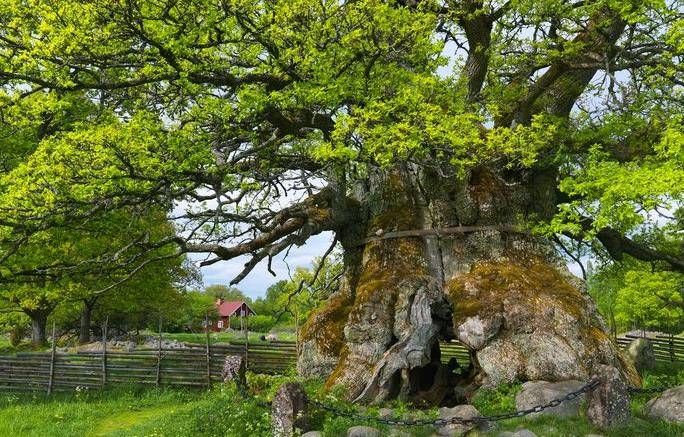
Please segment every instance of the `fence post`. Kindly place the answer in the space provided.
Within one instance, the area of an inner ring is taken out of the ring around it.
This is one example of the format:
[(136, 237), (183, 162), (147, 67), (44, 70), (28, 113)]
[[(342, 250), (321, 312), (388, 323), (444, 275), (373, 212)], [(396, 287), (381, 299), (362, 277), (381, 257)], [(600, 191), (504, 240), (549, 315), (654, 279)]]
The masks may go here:
[(155, 383), (157, 387), (160, 385), (161, 370), (162, 350), (162, 316), (159, 317), (158, 346), (157, 364), (156, 369), (156, 381)]
[(299, 346), (300, 348), (299, 339), (299, 319), (298, 317), (299, 313), (297, 307), (295, 310), (295, 349), (297, 357), (299, 357)]
[(55, 323), (53, 320), (52, 337), (52, 347), (51, 354), (50, 369), (48, 385), (47, 390), (47, 395), (50, 395), (52, 392), (53, 383), (54, 379), (54, 369), (56, 354), (56, 332)]
[(102, 344), (103, 344), (102, 351), (102, 388), (106, 387), (107, 377), (107, 333), (108, 317), (106, 317), (103, 327)]
[(676, 360), (674, 348), (674, 334), (670, 333), (669, 336), (669, 350), (670, 358), (671, 362), (675, 362)]
[(247, 324), (245, 324), (245, 331), (244, 329), (245, 337), (245, 368), (248, 369), (248, 354), (249, 344), (248, 335), (249, 329)]
[(207, 369), (206, 367), (207, 386), (208, 390), (211, 386), (211, 366), (210, 343), (210, 335), (208, 326), (208, 312), (205, 315), (205, 322), (206, 344), (206, 363)]

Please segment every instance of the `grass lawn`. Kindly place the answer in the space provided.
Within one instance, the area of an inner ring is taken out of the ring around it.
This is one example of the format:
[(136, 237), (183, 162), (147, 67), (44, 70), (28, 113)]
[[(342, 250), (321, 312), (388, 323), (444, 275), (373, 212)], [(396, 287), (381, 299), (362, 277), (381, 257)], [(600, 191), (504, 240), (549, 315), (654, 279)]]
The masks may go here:
[[(162, 333), (163, 338), (173, 340), (190, 343), (199, 343), (204, 344), (206, 340), (206, 333)], [(244, 332), (238, 331), (232, 331), (228, 332), (210, 332), (210, 341), (213, 343), (227, 342), (231, 341), (244, 342), (245, 337)], [(276, 332), (275, 334), (279, 341), (295, 341), (295, 334), (292, 332)], [(260, 337), (268, 334), (257, 332), (251, 332), (250, 330), (248, 334), (250, 343), (263, 343)], [(155, 335), (151, 333), (148, 335)]]
[[(270, 411), (252, 399), (246, 400), (230, 385), (219, 385), (210, 390), (155, 389), (136, 386), (119, 386), (103, 391), (60, 393), (48, 397), (41, 393), (27, 394), (0, 392), (0, 436), (22, 437), (27, 436), (92, 436), (171, 436), (175, 437), (208, 436), (270, 436)], [(684, 426), (648, 419), (642, 413), (644, 405), (653, 395), (639, 395), (632, 398), (633, 418), (626, 426), (605, 431), (594, 428), (583, 415), (575, 418), (558, 419), (554, 417), (524, 418), (500, 422), (488, 432), (472, 432), (468, 436), (493, 437), (504, 431), (526, 428), (543, 437), (585, 436), (592, 433), (610, 437), (623, 437), (632, 436), (667, 437), (684, 434)], [(512, 411), (515, 407), (515, 395), (520, 388), (518, 383), (487, 391), (481, 390), (473, 403), (483, 415), (488, 415)], [(344, 436), (348, 427), (356, 425), (369, 425), (380, 429), (384, 435), (389, 435), (390, 428), (371, 421), (365, 422), (314, 411), (311, 416), (312, 427), (331, 437)], [(669, 365), (660, 365), (644, 377), (645, 387), (684, 384), (684, 365)], [(272, 376), (249, 374), (249, 385), (253, 394), (260, 400), (270, 400), (281, 383), (295, 378), (291, 376)], [(434, 419), (439, 415), (436, 409), (420, 411), (396, 400), (390, 405), (397, 416), (407, 418)], [(321, 381), (308, 381), (305, 390), (324, 398), (325, 403), (346, 410), (360, 410), (339, 400), (339, 393), (320, 395)], [(432, 427), (402, 429), (414, 436), (425, 437), (435, 434)], [(361, 409), (364, 415), (376, 416), (379, 406)]]
[(49, 398), (42, 394), (35, 395), (0, 393), (0, 436), (53, 436), (57, 437), (144, 436), (264, 436), (268, 435), (268, 411), (250, 403), (240, 401), (238, 395), (233, 390), (190, 391), (175, 389), (140, 389), (132, 387), (119, 387), (105, 392), (83, 393), (58, 393)]

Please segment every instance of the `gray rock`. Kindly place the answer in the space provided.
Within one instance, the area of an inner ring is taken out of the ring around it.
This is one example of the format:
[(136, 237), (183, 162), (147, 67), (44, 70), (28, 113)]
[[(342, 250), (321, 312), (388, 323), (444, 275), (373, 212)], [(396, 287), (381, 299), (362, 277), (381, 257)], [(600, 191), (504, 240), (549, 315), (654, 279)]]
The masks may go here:
[(584, 437), (605, 437), (605, 436), (598, 434), (589, 434)]
[(347, 437), (380, 437), (381, 434), (380, 431), (375, 428), (367, 426), (355, 426), (347, 429)]
[(294, 435), (296, 427), (302, 429), (306, 427), (306, 415), (307, 397), (301, 385), (296, 383), (284, 383), (278, 390), (273, 400), (271, 414), (272, 432), (275, 437), (290, 437)]
[(684, 423), (684, 385), (680, 385), (680, 386), (669, 389), (665, 391), (659, 396), (653, 399), (647, 403), (645, 408), (646, 414), (650, 417), (661, 419), (672, 422)]
[(522, 429), (513, 433), (513, 437), (537, 437), (537, 435), (531, 431), (527, 429)]
[(391, 428), (388, 433), (388, 437), (411, 437), (414, 435), (413, 434), (405, 430), (398, 428)]
[[(528, 409), (540, 405), (546, 404), (553, 400), (561, 398), (571, 392), (575, 391), (583, 386), (583, 382), (575, 380), (570, 380), (555, 383), (543, 381), (532, 381), (524, 383), (521, 390), (516, 397), (516, 409), (521, 410)], [(538, 413), (532, 413), (529, 417), (535, 417), (543, 414), (564, 417), (575, 416), (579, 414), (580, 401), (585, 397), (583, 395), (573, 400), (564, 402), (556, 407), (550, 408)]]
[[(470, 418), (481, 416), (478, 410), (473, 405), (458, 405), (451, 408), (443, 407), (439, 409), (439, 413), (440, 419), (445, 419), (447, 420), (455, 418), (472, 419)], [(456, 422), (457, 423), (451, 423), (441, 427), (437, 430), (438, 435), (443, 436), (455, 437), (464, 435), (469, 431), (476, 427), (474, 424), (464, 424)], [(483, 424), (478, 428), (486, 428), (488, 424)]]
[(597, 374), (593, 376), (593, 379), (598, 379), (600, 383), (598, 387), (591, 391), (587, 395), (588, 406), (587, 413), (587, 417), (592, 424), (600, 428), (606, 428), (626, 423), (631, 417), (628, 388), (620, 373), (615, 367), (611, 366), (602, 365), (598, 367)]
[(323, 434), (319, 431), (310, 431), (301, 435), (301, 437), (323, 437)]
[(457, 329), (458, 337), (462, 343), (471, 348), (476, 350), (482, 348), (488, 340), (494, 336), (500, 329), (502, 318), (498, 313), (496, 315), (490, 318), (480, 318), (480, 316), (468, 317)]
[(627, 354), (634, 365), (639, 372), (654, 368), (656, 363), (655, 353), (652, 342), (645, 338), (638, 338), (631, 342), (627, 350)]
[(508, 431), (498, 434), (498, 437), (537, 437), (537, 435), (531, 431), (527, 429), (519, 429), (521, 430), (517, 430), (514, 432)]
[(386, 408), (382, 408), (378, 410), (378, 417), (384, 419), (394, 418), (394, 413), (392, 409)]
[(231, 381), (242, 387), (246, 387), (246, 367), (244, 357), (240, 355), (230, 355), (225, 358), (222, 374), (223, 382), (229, 382)]

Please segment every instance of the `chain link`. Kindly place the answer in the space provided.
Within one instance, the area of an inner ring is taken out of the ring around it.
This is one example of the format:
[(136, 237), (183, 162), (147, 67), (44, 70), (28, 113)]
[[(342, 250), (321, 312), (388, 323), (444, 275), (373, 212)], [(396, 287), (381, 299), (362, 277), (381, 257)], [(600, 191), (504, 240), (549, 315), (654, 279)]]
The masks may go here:
[(496, 415), (486, 416), (476, 416), (471, 418), (455, 417), (447, 419), (427, 420), (401, 420), (369, 416), (358, 414), (354, 412), (327, 405), (313, 399), (308, 402), (314, 406), (332, 413), (339, 416), (347, 417), (362, 421), (370, 421), (383, 424), (405, 426), (433, 426), (440, 427), (451, 424), (476, 425), (487, 422), (493, 422), (526, 416), (530, 414), (542, 412), (547, 409), (556, 407), (567, 401), (575, 399), (582, 394), (586, 393), (595, 389), (600, 384), (599, 380), (593, 380), (575, 391), (567, 394), (561, 398), (555, 399), (545, 404), (532, 407), (528, 409)]
[[(330, 412), (337, 416), (344, 417), (360, 421), (366, 421), (393, 426), (430, 426), (441, 427), (452, 424), (473, 425), (478, 425), (488, 422), (495, 422), (522, 417), (556, 407), (565, 402), (573, 400), (584, 394), (594, 390), (600, 385), (600, 380), (594, 379), (577, 390), (567, 394), (560, 398), (554, 399), (545, 404), (535, 406), (527, 409), (495, 415), (485, 416), (477, 416), (469, 418), (459, 417), (444, 419), (413, 419), (403, 420), (391, 418), (384, 418), (360, 414), (356, 412), (326, 404), (314, 399), (308, 398), (308, 403), (317, 408)], [(253, 399), (260, 406), (270, 408), (272, 403), (259, 400), (248, 393), (247, 386), (237, 381), (236, 385), (239, 393), (244, 399)], [(653, 393), (665, 390), (669, 387), (638, 388), (629, 387), (628, 392), (633, 393)]]
[(633, 387), (629, 387), (628, 389), (629, 393), (641, 394), (648, 393), (654, 393), (661, 392), (667, 390), (672, 387), (662, 386), (656, 386), (658, 387), (641, 388)]

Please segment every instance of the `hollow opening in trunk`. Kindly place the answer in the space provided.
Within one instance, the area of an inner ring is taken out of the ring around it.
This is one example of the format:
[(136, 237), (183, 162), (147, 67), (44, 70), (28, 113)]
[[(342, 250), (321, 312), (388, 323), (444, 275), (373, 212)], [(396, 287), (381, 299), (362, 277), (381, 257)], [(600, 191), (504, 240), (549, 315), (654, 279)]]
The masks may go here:
[(411, 369), (405, 369), (396, 377), (403, 379), (403, 392), (401, 396), (416, 406), (426, 408), (437, 406), (451, 407), (467, 402), (477, 387), (475, 383), (478, 365), (474, 351), (469, 351), (469, 358), (464, 357), (463, 353), (455, 353), (452, 341), (456, 338), (453, 323), (451, 305), (443, 304), (432, 309), (433, 318), (440, 328), (430, 347), (430, 361), (427, 365)]

